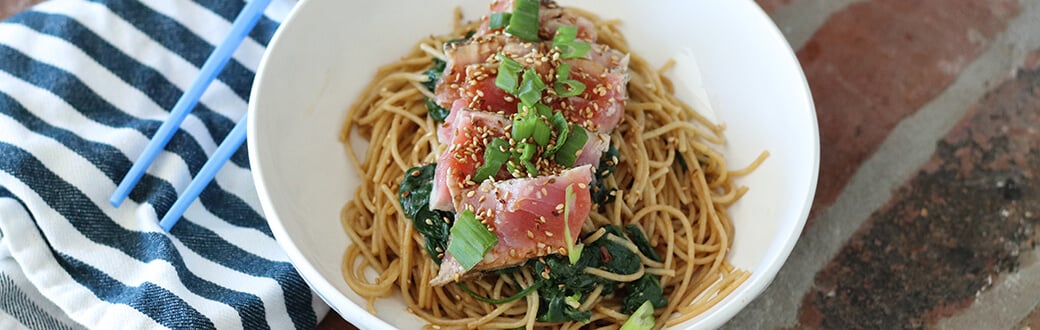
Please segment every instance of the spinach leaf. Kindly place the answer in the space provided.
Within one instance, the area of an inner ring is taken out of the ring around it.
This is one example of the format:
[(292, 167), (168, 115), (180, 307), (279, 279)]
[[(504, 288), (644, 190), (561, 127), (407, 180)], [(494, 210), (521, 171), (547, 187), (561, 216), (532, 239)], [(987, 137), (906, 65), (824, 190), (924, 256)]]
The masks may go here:
[(612, 203), (616, 196), (611, 194), (617, 189), (615, 188), (607, 187), (603, 179), (611, 175), (616, 170), (620, 155), (618, 150), (611, 144), (607, 151), (602, 155), (596, 174), (596, 179), (590, 187), (590, 193), (593, 203), (601, 205)]
[(440, 255), (447, 250), (447, 243), (451, 225), (450, 221), (454, 218), (454, 213), (445, 211), (435, 210), (423, 209), (412, 219), (414, 228), (423, 235), (425, 242), (425, 248), (432, 259), (439, 265), (441, 261)]
[(428, 97), (424, 97), (424, 101), (426, 108), (427, 106), (429, 116), (436, 121), (443, 122), (448, 115), (450, 114), (450, 110), (443, 107), (436, 103), (435, 101)]
[(658, 253), (653, 248), (640, 227), (632, 223), (625, 226), (625, 231), (628, 238), (631, 241), (636, 245), (641, 253), (652, 260), (661, 262), (662, 260)]
[(428, 81), (424, 82), (423, 84), (429, 91), (434, 91), (437, 83), (443, 74), (446, 66), (446, 62), (437, 58), (433, 58), (432, 61), (433, 64), (430, 69), (427, 70), (423, 73), (428, 77)]
[(399, 201), (406, 216), (410, 218), (414, 219), (421, 209), (429, 209), (429, 196), (432, 189), (432, 181), (435, 174), (436, 164), (432, 163), (427, 165), (414, 167), (406, 171), (398, 190), (399, 196)]
[[(431, 91), (434, 91), (437, 83), (443, 74), (446, 66), (445, 62), (437, 58), (433, 58), (433, 63), (432, 67), (424, 72), (428, 79), (427, 81), (422, 83), (424, 87)], [(443, 121), (451, 111), (439, 105), (432, 99), (428, 97), (424, 97), (424, 102), (430, 116), (436, 121)]]
[[(591, 311), (581, 311), (567, 302), (568, 297), (577, 296), (583, 299), (599, 284), (603, 284), (605, 290), (612, 290), (616, 284), (609, 280), (592, 275), (586, 274), (582, 271), (587, 267), (599, 267), (602, 261), (597, 253), (582, 253), (577, 263), (571, 264), (568, 257), (557, 255), (549, 256), (530, 262), (538, 280), (542, 285), (538, 291), (540, 300), (537, 320), (541, 322), (548, 322), (553, 323), (573, 320), (587, 322), (591, 316)], [(547, 273), (548, 279), (541, 275)]]
[(447, 250), (447, 239), (450, 232), (451, 222), (455, 215), (450, 212), (429, 209), (429, 196), (432, 189), (432, 182), (436, 166), (435, 162), (427, 165), (411, 168), (405, 174), (399, 188), (399, 201), (406, 217), (412, 219), (414, 228), (424, 236), (425, 247), (432, 259), (440, 265), (441, 260), (438, 256)]
[[(547, 286), (543, 285), (539, 292), (539, 296), (540, 300), (537, 320), (541, 322), (557, 323), (572, 320), (584, 322), (588, 322), (591, 317), (591, 311), (580, 311), (574, 306), (567, 304), (566, 300), (569, 295), (568, 293), (569, 289), (565, 287), (555, 286)], [(584, 292), (583, 296), (588, 294)]]
[[(610, 272), (621, 274), (632, 274), (638, 271), (642, 262), (637, 254), (630, 251), (627, 247), (604, 238), (601, 238), (592, 244), (593, 248), (601, 251), (603, 261), (602, 268)], [(604, 229), (610, 234), (620, 237), (624, 237), (620, 230), (617, 226), (605, 226)], [(598, 248), (594, 247), (599, 244)]]
[(621, 312), (625, 314), (631, 314), (637, 309), (646, 301), (650, 301), (654, 308), (660, 308), (666, 306), (668, 302), (664, 296), (663, 289), (656, 276), (649, 274), (644, 274), (640, 279), (626, 285), (626, 293), (622, 301), (622, 307)]

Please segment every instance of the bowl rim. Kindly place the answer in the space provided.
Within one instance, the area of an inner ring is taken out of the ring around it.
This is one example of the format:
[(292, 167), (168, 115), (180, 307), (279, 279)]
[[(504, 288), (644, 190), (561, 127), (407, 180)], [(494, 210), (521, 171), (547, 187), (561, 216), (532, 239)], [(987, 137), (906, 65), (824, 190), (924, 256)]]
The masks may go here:
[[(815, 106), (808, 81), (794, 51), (775, 23), (761, 7), (751, 0), (743, 0), (743, 5), (752, 7), (749, 13), (766, 22), (767, 29), (761, 32), (772, 42), (780, 42), (784, 55), (782, 60), (795, 68), (803, 93), (800, 97), (807, 107), (806, 112), (812, 128), (810, 137), (812, 161), (809, 175), (810, 179), (799, 217), (788, 226), (778, 229), (788, 229), (783, 240), (774, 239), (760, 263), (765, 263), (761, 271), (754, 272), (751, 277), (726, 298), (744, 294), (748, 299), (730, 302), (714, 312), (714, 316), (705, 320), (702, 325), (712, 328), (720, 327), (760, 296), (776, 277), (780, 269), (787, 261), (803, 230), (813, 203), (818, 181), (820, 158), (820, 138)], [(324, 277), (295, 244), (278, 212), (269, 201), (271, 197), (265, 179), (265, 169), (257, 152), (249, 152), (251, 172), (263, 212), (274, 237), (302, 278), (320, 298), (345, 319), (359, 327), (366, 328), (370, 327), (390, 329), (394, 327), (343, 295), (323, 295), (322, 292), (339, 292), (328, 278)], [(248, 103), (247, 146), (250, 151), (261, 150), (256, 143), (257, 129), (256, 121), (257, 103), (270, 61), (270, 53), (282, 41), (284, 29), (278, 28), (268, 44), (257, 68)], [(281, 23), (286, 24), (297, 20), (307, 5), (318, 0), (300, 0)]]

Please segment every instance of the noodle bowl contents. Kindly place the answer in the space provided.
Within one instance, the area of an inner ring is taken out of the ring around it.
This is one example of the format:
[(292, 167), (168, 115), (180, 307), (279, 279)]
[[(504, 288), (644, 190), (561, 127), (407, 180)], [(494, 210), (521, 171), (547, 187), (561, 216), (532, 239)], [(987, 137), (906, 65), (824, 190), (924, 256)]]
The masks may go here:
[[(597, 328), (648, 329), (681, 323), (712, 307), (750, 276), (725, 260), (734, 232), (726, 209), (748, 190), (734, 185), (732, 178), (753, 170), (766, 154), (744, 171), (727, 171), (724, 159), (710, 147), (722, 143), (722, 127), (704, 119), (674, 96), (671, 82), (656, 69), (628, 49), (617, 23), (578, 9), (561, 7), (549, 0), (495, 0), (489, 13), (476, 22), (462, 23), (459, 12), (452, 34), (424, 38), (408, 56), (379, 69), (377, 76), (351, 108), (340, 136), (364, 178), (353, 199), (344, 206), (340, 220), (353, 243), (343, 256), (343, 274), (348, 285), (374, 307), (374, 300), (400, 291), (410, 311), (439, 328)], [(371, 142), (363, 161), (349, 143), (354, 133)]]

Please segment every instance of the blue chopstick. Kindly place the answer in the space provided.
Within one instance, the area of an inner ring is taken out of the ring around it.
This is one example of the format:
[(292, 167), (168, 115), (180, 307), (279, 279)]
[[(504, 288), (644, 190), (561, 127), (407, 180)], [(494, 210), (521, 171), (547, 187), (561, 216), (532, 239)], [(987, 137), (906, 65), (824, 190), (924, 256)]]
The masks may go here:
[(235, 19), (232, 24), (231, 30), (224, 40), (211, 54), (202, 67), (198, 76), (189, 89), (181, 97), (172, 109), (169, 117), (159, 128), (146, 147), (117, 187), (109, 201), (114, 207), (119, 207), (158, 155), (164, 148), (189, 113), (197, 104), (201, 96), (225, 65), (247, 35), (256, 25), (271, 0), (252, 0), (243, 9)]
[(198, 173), (159, 222), (160, 227), (167, 232), (179, 221), (186, 210), (213, 178), (220, 169), (239, 148), (246, 138), (247, 115), (244, 115), (218, 147), (212, 156), (206, 162)]

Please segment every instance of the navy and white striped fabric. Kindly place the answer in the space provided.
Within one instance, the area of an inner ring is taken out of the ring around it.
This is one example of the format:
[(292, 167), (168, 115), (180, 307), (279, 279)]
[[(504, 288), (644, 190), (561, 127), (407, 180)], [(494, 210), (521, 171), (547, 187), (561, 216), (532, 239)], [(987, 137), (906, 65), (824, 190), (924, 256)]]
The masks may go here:
[(311, 328), (329, 310), (308, 287), (279, 248), (263, 216), (250, 174), (246, 147), (239, 150), (169, 234), (162, 231), (157, 222), (246, 110), (255, 70), (269, 40), (295, 1), (276, 0), (207, 92), (122, 207), (114, 209), (106, 200), (164, 119), (182, 92), (188, 88), (208, 55), (230, 29), (231, 22), (244, 5), (242, 1), (212, 0), (51, 0), (0, 23), (0, 328), (15, 326), (44, 329), (103, 328), (237, 328), (256, 329)]

